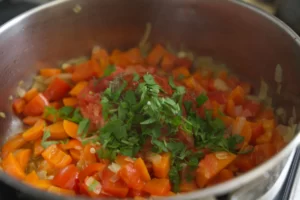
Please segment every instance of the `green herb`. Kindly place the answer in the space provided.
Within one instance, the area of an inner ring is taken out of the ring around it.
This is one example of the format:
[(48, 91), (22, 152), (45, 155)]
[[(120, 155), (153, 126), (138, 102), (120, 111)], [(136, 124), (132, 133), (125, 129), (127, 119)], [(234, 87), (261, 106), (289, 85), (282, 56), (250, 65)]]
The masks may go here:
[(173, 96), (172, 94), (172, 98), (179, 102), (181, 105), (183, 96), (186, 92), (185, 87), (181, 86), (176, 86), (175, 84), (172, 76), (170, 76), (169, 79), (169, 84), (174, 91)]
[(50, 115), (54, 117), (53, 120), (54, 118), (54, 122), (56, 121), (59, 116), (58, 110), (53, 107), (49, 106), (46, 106), (44, 109), (44, 116), (46, 117), (50, 116)]
[(172, 184), (172, 190), (176, 193), (180, 191), (179, 188), (180, 184), (181, 180), (180, 182), (180, 177), (178, 167), (177, 167), (173, 165), (170, 170), (169, 173), (169, 178)]
[(140, 78), (139, 74), (135, 73), (133, 75), (133, 81), (137, 82), (138, 80), (139, 82)]
[(67, 118), (74, 110), (74, 108), (69, 106), (65, 106), (61, 108), (61, 110), (60, 108), (58, 112), (60, 117), (63, 118)]
[(79, 124), (77, 134), (83, 137), (85, 137), (88, 132), (90, 124), (90, 120), (86, 118), (83, 119), (83, 120), (79, 122)]
[(99, 183), (97, 180), (93, 179), (92, 183), (88, 186), (88, 190), (91, 192), (92, 192), (96, 191), (97, 187), (98, 187)]
[(50, 139), (51, 135), (49, 128), (48, 130), (47, 128), (44, 132), (41, 142), (41, 146), (45, 149), (50, 146), (54, 144), (58, 144), (58, 141), (47, 141), (49, 137)]
[(204, 104), (208, 99), (208, 97), (204, 94), (200, 94), (196, 99), (197, 105), (198, 107)]
[(110, 76), (114, 71), (115, 73), (116, 68), (115, 65), (108, 65), (104, 72), (103, 76), (105, 77)]

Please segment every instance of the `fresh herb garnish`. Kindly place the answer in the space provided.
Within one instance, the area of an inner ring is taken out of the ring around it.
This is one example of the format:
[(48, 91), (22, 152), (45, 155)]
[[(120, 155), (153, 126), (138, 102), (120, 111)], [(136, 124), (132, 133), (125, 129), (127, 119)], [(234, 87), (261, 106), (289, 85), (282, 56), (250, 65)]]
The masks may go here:
[(208, 97), (204, 94), (200, 94), (196, 99), (197, 105), (198, 107), (204, 104), (208, 99)]
[(104, 72), (103, 76), (105, 77), (110, 76), (114, 71), (115, 73), (116, 68), (115, 65), (108, 65)]
[(60, 142), (56, 141), (47, 141), (51, 136), (50, 130), (46, 129), (45, 129), (41, 142), (41, 146), (46, 149), (48, 147), (54, 144), (58, 144)]
[(83, 120), (79, 122), (79, 124), (77, 134), (81, 136), (81, 137), (85, 137), (87, 135), (89, 128), (90, 124), (90, 120), (86, 118), (83, 119)]

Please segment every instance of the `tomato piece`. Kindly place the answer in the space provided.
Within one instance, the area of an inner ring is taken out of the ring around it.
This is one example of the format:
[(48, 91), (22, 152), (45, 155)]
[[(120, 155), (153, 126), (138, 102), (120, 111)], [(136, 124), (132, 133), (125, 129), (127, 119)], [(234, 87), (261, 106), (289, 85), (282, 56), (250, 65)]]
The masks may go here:
[(24, 99), (18, 98), (19, 99), (15, 99), (12, 106), (13, 106), (13, 109), (16, 114), (18, 114), (22, 113), (25, 107), (26, 103)]
[(215, 101), (220, 104), (226, 104), (228, 99), (228, 94), (225, 92), (219, 91), (215, 91), (213, 92), (208, 92), (207, 95), (210, 101)]
[(256, 139), (262, 135), (263, 135), (265, 130), (264, 129), (262, 123), (258, 122), (256, 123), (250, 123), (252, 132), (252, 134), (250, 142), (251, 144), (255, 144), (256, 143)]
[(48, 100), (47, 99), (43, 94), (40, 93), (36, 96), (25, 105), (23, 113), (26, 116), (37, 116), (41, 115), (44, 111), (45, 106), (48, 106), (49, 104)]
[(132, 188), (140, 190), (142, 189), (145, 183), (141, 178), (140, 174), (134, 166), (134, 165), (130, 163), (131, 164), (127, 164), (123, 166), (122, 166), (118, 173), (119, 173), (120, 178), (127, 184), (129, 188)]
[(103, 171), (106, 166), (105, 164), (101, 163), (93, 163), (89, 165), (85, 168), (79, 173), (79, 181), (82, 182), (83, 182), (86, 177), (91, 176), (98, 172), (102, 173)]
[(58, 171), (58, 172), (54, 177), (52, 181), (52, 184), (61, 188), (67, 189), (70, 190), (76, 190), (78, 186), (77, 185), (78, 181), (77, 183), (79, 172), (79, 171), (77, 167), (74, 165), (72, 164), (65, 167)]
[(257, 116), (257, 115), (260, 111), (261, 110), (261, 106), (260, 103), (259, 103), (252, 101), (246, 101), (243, 106), (244, 111), (245, 110), (247, 110), (251, 113), (251, 117), (253, 117)]
[(112, 177), (116, 176), (116, 174), (106, 167), (103, 171), (102, 176), (102, 185), (104, 192), (108, 193), (116, 197), (118, 197), (123, 198), (127, 196), (129, 189), (128, 187), (122, 180), (112, 181), (113, 178)]
[(70, 85), (63, 80), (59, 78), (55, 78), (50, 84), (44, 93), (44, 96), (50, 101), (56, 101), (60, 100), (68, 93), (71, 88)]

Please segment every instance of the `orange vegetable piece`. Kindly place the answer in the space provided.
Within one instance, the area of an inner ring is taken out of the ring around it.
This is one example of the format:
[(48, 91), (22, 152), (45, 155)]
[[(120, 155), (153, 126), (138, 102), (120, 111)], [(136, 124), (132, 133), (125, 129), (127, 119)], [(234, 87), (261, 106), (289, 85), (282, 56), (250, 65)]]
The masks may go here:
[(42, 114), (43, 114), (44, 108), (50, 104), (43, 94), (40, 93), (32, 99), (25, 105), (23, 113), (26, 116), (38, 116)]
[(33, 150), (33, 154), (35, 157), (41, 155), (41, 153), (42, 153), (44, 149), (41, 145), (41, 139), (39, 139), (35, 141), (34, 144)]
[(78, 126), (79, 125), (75, 123), (67, 120), (64, 120), (63, 123), (63, 127), (67, 135), (73, 138), (77, 138)]
[(89, 165), (89, 164), (96, 163), (97, 161), (96, 155), (93, 153), (91, 153), (91, 148), (95, 148), (95, 147), (89, 144), (87, 144), (84, 148), (82, 153), (80, 157), (80, 160), (78, 162), (78, 167), (79, 165), (82, 169), (83, 168)]
[(187, 67), (183, 66), (182, 67), (178, 67), (172, 70), (172, 74), (175, 80), (179, 78), (180, 76), (184, 76), (182, 77), (186, 78), (190, 76), (190, 72)]
[(31, 141), (41, 138), (43, 134), (43, 130), (46, 124), (44, 120), (41, 119), (37, 121), (34, 125), (34, 126), (28, 129), (22, 134), (23, 138), (27, 141)]
[(54, 165), (50, 163), (46, 160), (42, 160), (40, 161), (39, 161), (37, 165), (38, 167), (38, 171), (46, 171), (48, 175), (49, 174), (53, 174), (56, 170)]
[(24, 118), (23, 119), (23, 123), (27, 125), (33, 126), (37, 121), (41, 119), (41, 117), (39, 116), (28, 116)]
[(228, 72), (224, 70), (220, 71), (219, 70), (217, 77), (224, 81), (226, 81), (227, 80)]
[(176, 60), (176, 56), (172, 55), (174, 54), (169, 53), (165, 53), (165, 55), (163, 57), (161, 64), (161, 66), (164, 71), (168, 71), (175, 67), (174, 64)]
[(152, 161), (153, 166), (154, 176), (158, 178), (167, 178), (170, 168), (170, 164), (171, 154), (169, 153), (164, 153), (162, 154), (161, 155), (161, 160), (157, 162)]
[(132, 163), (128, 163), (130, 164), (123, 165), (119, 171), (118, 172), (119, 177), (126, 183), (129, 188), (138, 189), (136, 190), (141, 190), (143, 187), (145, 183), (142, 179), (139, 172), (134, 166)]
[(258, 114), (257, 119), (270, 119), (268, 120), (274, 119), (274, 112), (272, 108), (267, 108), (265, 109), (259, 113), (259, 116)]
[(235, 110), (235, 104), (233, 100), (231, 99), (230, 98), (227, 102), (225, 109), (225, 113), (231, 117), (236, 117)]
[(50, 186), (47, 191), (50, 192), (55, 193), (60, 195), (73, 196), (76, 194), (75, 191), (66, 189), (58, 188), (60, 187)]
[(88, 85), (88, 82), (84, 81), (80, 81), (82, 82), (79, 82), (73, 87), (69, 93), (71, 96), (77, 97), (82, 90)]
[(19, 134), (10, 139), (3, 145), (2, 150), (2, 158), (5, 158), (7, 155), (15, 150), (20, 148), (26, 144), (28, 142), (23, 138), (22, 134)]
[(77, 161), (76, 162), (80, 160), (81, 154), (82, 151), (80, 150), (74, 149), (70, 149), (69, 152), (73, 160)]
[(143, 58), (142, 56), (139, 48), (132, 48), (125, 52), (120, 54), (117, 63), (120, 64), (121, 67), (125, 67), (123, 66), (128, 65), (130, 64), (132, 65), (136, 64), (140, 64), (143, 63)]
[(34, 97), (38, 95), (38, 90), (35, 88), (31, 88), (30, 90), (26, 92), (25, 96), (23, 98), (28, 102), (34, 98)]
[[(94, 70), (98, 67), (100, 66), (95, 62), (96, 61), (90, 60), (88, 61), (80, 64), (76, 66), (72, 75), (72, 79), (74, 82), (78, 82), (88, 80), (93, 77), (97, 76), (97, 71)], [(98, 66), (93, 66), (96, 64)]]
[(170, 191), (171, 188), (169, 179), (158, 179), (154, 178), (146, 183), (143, 189), (143, 191), (150, 193), (152, 195), (162, 196), (167, 195)]
[(134, 160), (131, 158), (127, 156), (119, 155), (118, 155), (115, 160), (115, 162), (121, 166), (131, 163), (134, 163)]
[(44, 189), (44, 190), (49, 188), (51, 186), (51, 182), (48, 180), (40, 180), (38, 176), (35, 171), (33, 171), (25, 177), (24, 182), (32, 186), (33, 187), (39, 188), (40, 189)]
[(157, 65), (158, 65), (162, 58), (167, 52), (165, 48), (159, 44), (155, 46), (149, 54), (146, 59), (148, 64), (156, 66)]
[(21, 149), (17, 150), (14, 154), (14, 155), (16, 159), (19, 163), (22, 170), (25, 171), (25, 169), (26, 169), (30, 159), (31, 153), (32, 153), (31, 149)]
[(234, 90), (233, 89), (229, 96), (229, 98), (233, 100), (235, 104), (236, 105), (240, 105), (244, 103), (245, 97), (245, 92), (241, 86), (237, 86)]
[(79, 150), (83, 149), (82, 144), (81, 142), (75, 139), (72, 139), (67, 142), (69, 143), (63, 144), (59, 144), (59, 147), (63, 150), (67, 150), (74, 149)]
[(10, 154), (9, 152), (8, 156), (3, 159), (2, 163), (2, 167), (5, 172), (14, 177), (20, 180), (24, 179), (25, 178), (25, 174), (19, 163), (11, 152)]
[(222, 120), (226, 127), (228, 127), (232, 125), (234, 121), (234, 118), (230, 117), (225, 115), (226, 116), (221, 116), (220, 119)]
[(187, 182), (189, 181), (183, 180), (182, 180), (180, 184), (180, 192), (188, 192), (196, 190), (198, 188), (195, 181)]
[(200, 162), (197, 170), (196, 171), (196, 182), (199, 188), (202, 188), (207, 185), (207, 183), (215, 177), (220, 171), (228, 166), (236, 157), (234, 154), (226, 152), (214, 152), (216, 153), (211, 153), (206, 155)]
[(24, 99), (18, 98), (19, 99), (15, 99), (12, 106), (13, 106), (13, 109), (16, 114), (19, 114), (23, 112), (25, 107), (26, 103)]
[(98, 74), (99, 77), (103, 75), (104, 70), (109, 64), (109, 56), (106, 50), (101, 48), (94, 48), (92, 52), (92, 57), (91, 55), (92, 60), (96, 60), (100, 65), (100, 74)]
[(259, 136), (256, 140), (256, 144), (260, 144), (269, 143), (271, 141), (272, 137), (273, 136), (272, 131), (266, 131), (263, 135)]
[(57, 77), (49, 84), (49, 85), (47, 88), (43, 93), (46, 98), (50, 101), (60, 101), (61, 99), (67, 95), (71, 88), (69, 84), (65, 81)]
[(104, 169), (105, 169), (106, 165), (102, 163), (93, 163), (91, 164), (86, 167), (81, 171), (80, 172), (78, 177), (79, 181), (83, 182), (84, 180), (87, 176), (91, 176), (98, 172), (101, 172), (101, 174)]
[(191, 89), (193, 89), (198, 93), (206, 92), (205, 91), (205, 89), (197, 82), (193, 76), (191, 76), (183, 80), (183, 82), (185, 85), (187, 87)]
[(227, 169), (222, 169), (224, 170), (221, 170), (219, 174), (211, 181), (208, 184), (208, 186), (224, 182), (229, 180), (233, 178), (234, 176), (233, 172), (231, 170)]
[(134, 166), (137, 170), (139, 173), (141, 177), (144, 181), (148, 181), (152, 179), (151, 178), (147, 168), (143, 159), (141, 158), (139, 158), (135, 161)]
[(56, 144), (50, 146), (46, 149), (44, 151), (42, 154), (43, 158), (48, 161), (48, 162), (52, 164), (57, 168), (62, 168), (68, 165), (72, 162), (72, 158), (67, 154), (58, 148)]
[(252, 153), (252, 159), (255, 164), (258, 165), (264, 162), (270, 158), (276, 153), (276, 149), (274, 145), (269, 143), (265, 143), (267, 144), (261, 144), (257, 145), (254, 147), (254, 151)]
[(61, 69), (53, 68), (42, 68), (44, 69), (40, 69), (40, 75), (45, 77), (49, 77), (57, 75), (61, 73)]
[(263, 121), (262, 119), (262, 124), (265, 131), (272, 131), (275, 127), (275, 123), (274, 119), (269, 119), (271, 120), (264, 119)]
[(63, 101), (64, 106), (69, 106), (73, 107), (77, 105), (78, 103), (78, 99), (73, 97), (66, 97), (68, 98), (64, 98)]
[(50, 139), (59, 140), (68, 138), (68, 134), (66, 133), (63, 125), (63, 121), (59, 121), (46, 127), (45, 130), (49, 130), (51, 134)]

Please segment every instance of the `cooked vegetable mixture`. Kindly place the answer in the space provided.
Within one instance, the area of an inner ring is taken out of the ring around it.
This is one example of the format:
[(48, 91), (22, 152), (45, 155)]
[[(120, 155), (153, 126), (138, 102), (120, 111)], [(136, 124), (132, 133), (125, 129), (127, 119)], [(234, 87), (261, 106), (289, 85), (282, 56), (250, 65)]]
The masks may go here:
[(169, 52), (163, 46), (158, 44), (145, 55), (139, 48), (133, 48), (126, 51), (115, 50), (109, 55), (106, 50), (98, 47), (94, 48), (90, 59), (82, 59), (64, 64), (62, 68), (41, 68), (32, 88), (13, 101), (13, 109), (27, 127), (23, 132), (8, 140), (2, 148), (0, 165), (4, 171), (17, 179), (40, 189), (64, 195), (86, 195), (92, 197), (131, 197), (168, 196), (200, 189), (229, 180), (240, 174), (248, 171), (270, 158), (286, 144), (277, 129), (273, 110), (258, 100), (250, 98), (251, 90), (250, 84), (241, 81), (224, 70), (213, 71), (209, 68), (197, 68), (196, 64), (183, 52), (177, 55)]

